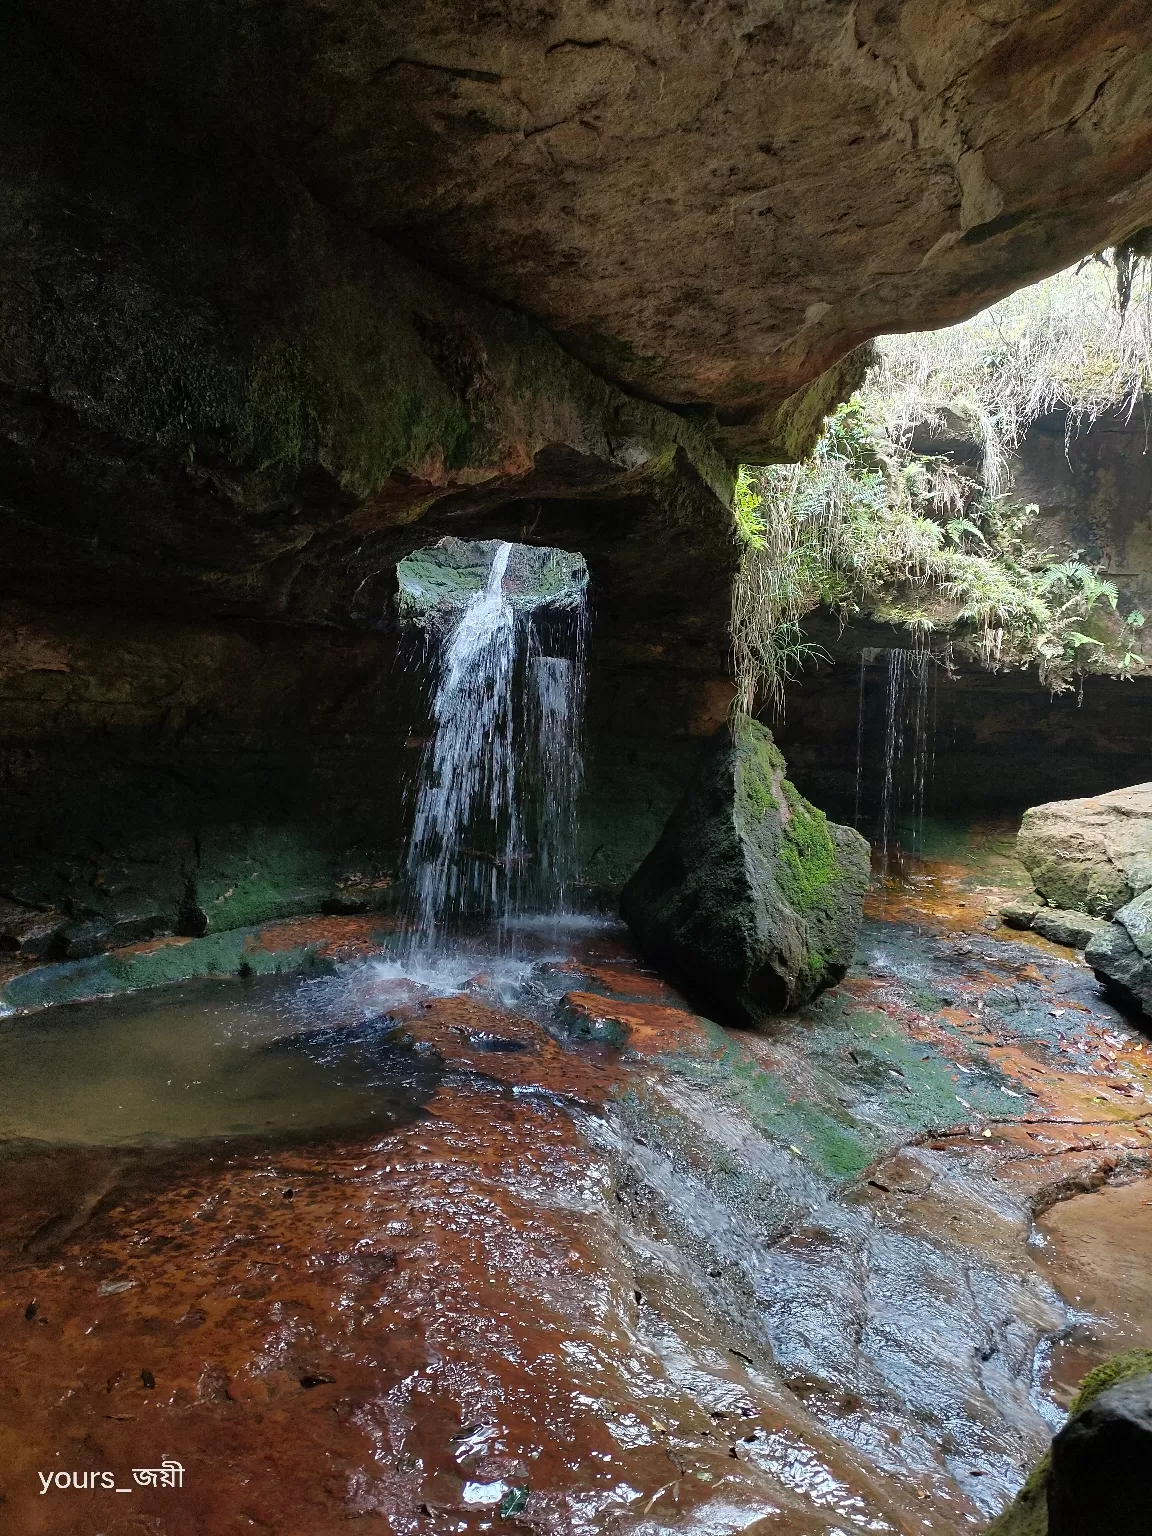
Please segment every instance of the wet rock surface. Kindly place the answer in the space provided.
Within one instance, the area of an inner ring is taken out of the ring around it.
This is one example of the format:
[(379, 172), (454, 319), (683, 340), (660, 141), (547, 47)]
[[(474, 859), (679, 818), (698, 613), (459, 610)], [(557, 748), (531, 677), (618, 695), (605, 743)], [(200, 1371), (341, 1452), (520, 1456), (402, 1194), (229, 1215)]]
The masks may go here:
[(621, 894), (621, 912), (646, 956), (702, 991), (726, 1014), (752, 1019), (802, 1004), (843, 976), (854, 950), (869, 873), (868, 845), (856, 831), (833, 823), (802, 798), (786, 778), (786, 766), (768, 731), (754, 722), (721, 732), (711, 754), (654, 848)]
[[(343, 1034), (362, 1051), (365, 1020), (387, 1018), (395, 1044), (433, 1070), (415, 1118), (297, 1134), (81, 1145), (24, 1134), (0, 1158), (0, 1345), (9, 1364), (0, 1412), (0, 1493), (14, 1531), (79, 1536), (151, 1527), (169, 1536), (257, 1524), (286, 1536), (319, 1536), (351, 1517), (400, 1531), (482, 1530), (506, 1511), (507, 1527), (549, 1532), (770, 1530), (804, 1536), (854, 1529), (958, 1533), (1003, 1508), (1046, 1443), (1077, 1378), (1142, 1325), (1110, 1310), (1131, 1247), (1123, 1219), (1095, 1219), (1093, 1202), (1147, 1198), (1152, 1074), (1146, 1042), (1102, 1000), (1089, 970), (1039, 937), (981, 928), (1004, 898), (1008, 857), (986, 852), (973, 861), (931, 864), (875, 893), (856, 964), (842, 986), (763, 1034), (719, 1028), (637, 963), (622, 933), (603, 927), (540, 946), (512, 973), (491, 958), (445, 992), (405, 980), (345, 934), (341, 974), (297, 987), (301, 1062)], [(40, 1487), (36, 1473), (108, 1468), (132, 1495)], [(169, 1456), (185, 1466), (183, 1490), (135, 1486), (130, 1471)]]

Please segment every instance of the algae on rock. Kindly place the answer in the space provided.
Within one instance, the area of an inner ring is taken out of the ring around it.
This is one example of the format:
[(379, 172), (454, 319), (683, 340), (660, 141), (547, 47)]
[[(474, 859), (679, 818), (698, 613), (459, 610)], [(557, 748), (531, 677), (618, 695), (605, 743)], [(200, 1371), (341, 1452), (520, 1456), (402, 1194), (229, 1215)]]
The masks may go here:
[(869, 876), (869, 849), (864, 839), (853, 830), (830, 822), (785, 779), (786, 764), (767, 729), (748, 721), (727, 728), (649, 855), (624, 890), (620, 908), (640, 947), (652, 960), (708, 994), (726, 1011), (748, 1022), (804, 1003), (843, 976), (853, 953)]

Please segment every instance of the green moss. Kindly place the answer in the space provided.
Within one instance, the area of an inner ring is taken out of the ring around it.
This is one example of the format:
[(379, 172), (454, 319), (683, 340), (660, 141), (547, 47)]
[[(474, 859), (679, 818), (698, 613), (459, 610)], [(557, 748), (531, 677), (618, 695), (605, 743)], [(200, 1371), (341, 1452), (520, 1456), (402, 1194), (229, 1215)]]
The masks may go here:
[(784, 829), (784, 840), (779, 852), (779, 881), (789, 903), (803, 916), (827, 901), (829, 889), (836, 883), (839, 874), (835, 850), (824, 813), (809, 804), (788, 780), (784, 780), (782, 787), (791, 815)]
[(987, 1527), (986, 1536), (1047, 1536), (1048, 1527), (1047, 1508), (1047, 1487), (1051, 1461), (1050, 1452), (1045, 1452), (1008, 1509)]
[(0, 993), (0, 1012), (25, 1011), (163, 985), (198, 977), (250, 974), (333, 973), (333, 962), (319, 953), (318, 944), (309, 943), (278, 949), (270, 942), (261, 942), (259, 931), (248, 929), (208, 935), (199, 939), (162, 941), (150, 946), (96, 956), (85, 960), (41, 966), (12, 978)]
[(1137, 1348), (1114, 1356), (1087, 1374), (1083, 1379), (1070, 1409), (1070, 1414), (1075, 1415), (1083, 1411), (1105, 1391), (1118, 1384), (1145, 1375), (1152, 1374), (1152, 1349)]
[(797, 913), (803, 917), (824, 903), (839, 874), (836, 852), (824, 813), (809, 803), (785, 777), (786, 762), (766, 728), (744, 717), (734, 724), (735, 743), (739, 761), (737, 784), (737, 818), (746, 829), (753, 828), (770, 816), (780, 818), (781, 836), (775, 853), (776, 875), (782, 894)]

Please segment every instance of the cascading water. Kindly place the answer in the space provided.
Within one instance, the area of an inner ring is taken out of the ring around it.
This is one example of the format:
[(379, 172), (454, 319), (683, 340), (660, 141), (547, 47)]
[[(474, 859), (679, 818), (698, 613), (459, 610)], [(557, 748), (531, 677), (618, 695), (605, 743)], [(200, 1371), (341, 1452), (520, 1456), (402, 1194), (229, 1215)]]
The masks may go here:
[(459, 918), (494, 918), (506, 928), (510, 918), (530, 912), (558, 913), (568, 896), (575, 873), (576, 809), (582, 778), (581, 739), (587, 606), (584, 579), (557, 596), (547, 578), (535, 598), (530, 589), (511, 600), (505, 589), (514, 545), (501, 543), (495, 547), (484, 588), (472, 595), (441, 642), (439, 674), (432, 704), (434, 734), (425, 755), (407, 858), (412, 924), (410, 951), (434, 951)]
[(578, 800), (583, 778), (581, 733), (584, 687), (584, 606), (576, 616), (574, 657), (535, 654), (530, 661), (531, 690), (529, 703), (532, 725), (529, 735), (534, 747), (533, 777), (536, 788), (537, 858), (529, 903), (539, 910), (564, 910), (575, 875)]
[[(934, 769), (936, 658), (924, 649), (893, 648), (882, 654), (885, 660), (885, 697), (882, 783), (875, 838), (882, 877), (887, 875), (891, 861), (903, 852), (922, 852), (925, 812)], [(866, 670), (870, 655), (862, 654), (857, 727), (856, 819), (860, 823), (865, 770)], [(910, 848), (903, 848), (902, 824), (911, 823)]]

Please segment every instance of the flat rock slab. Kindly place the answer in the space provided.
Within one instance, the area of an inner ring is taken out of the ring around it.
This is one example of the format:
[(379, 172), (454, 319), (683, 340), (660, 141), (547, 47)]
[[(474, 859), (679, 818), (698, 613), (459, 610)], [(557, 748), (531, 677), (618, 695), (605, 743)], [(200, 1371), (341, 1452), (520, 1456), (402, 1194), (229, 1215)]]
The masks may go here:
[(1097, 937), (1101, 930), (1107, 927), (1105, 920), (1092, 917), (1082, 912), (1056, 908), (1039, 908), (1035, 914), (1030, 928), (1052, 942), (1082, 950)]

